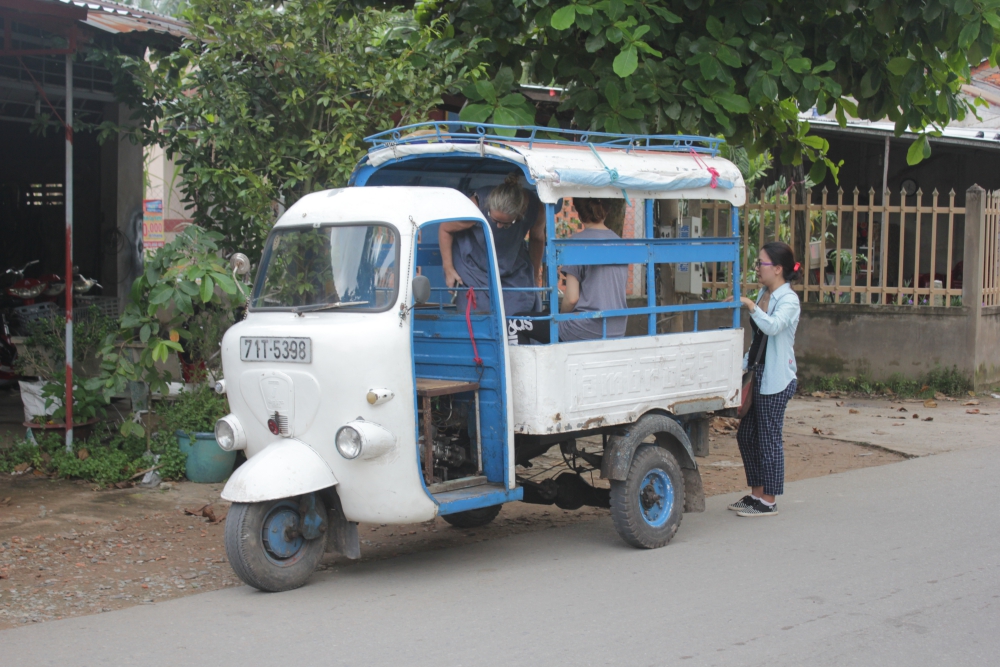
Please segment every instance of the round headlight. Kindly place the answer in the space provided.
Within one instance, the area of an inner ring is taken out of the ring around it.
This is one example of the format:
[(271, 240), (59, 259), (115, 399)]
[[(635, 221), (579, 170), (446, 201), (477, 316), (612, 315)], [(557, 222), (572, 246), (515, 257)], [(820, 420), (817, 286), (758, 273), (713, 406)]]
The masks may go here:
[(219, 420), (215, 426), (215, 435), (217, 442), (222, 449), (230, 452), (235, 444), (235, 434), (231, 425), (223, 420)]
[(335, 439), (337, 449), (344, 458), (349, 459), (354, 459), (361, 453), (362, 447), (362, 438), (359, 432), (350, 426), (344, 426), (339, 429)]
[(216, 440), (220, 448), (226, 451), (241, 450), (246, 448), (246, 438), (242, 427), (238, 420), (234, 415), (230, 414), (217, 421), (214, 430)]

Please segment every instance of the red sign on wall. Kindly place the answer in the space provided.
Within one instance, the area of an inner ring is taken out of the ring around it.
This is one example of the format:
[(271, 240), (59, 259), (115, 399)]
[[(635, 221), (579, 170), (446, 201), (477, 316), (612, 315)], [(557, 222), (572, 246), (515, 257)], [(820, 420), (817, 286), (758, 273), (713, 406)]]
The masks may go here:
[(143, 200), (143, 247), (146, 250), (157, 249), (165, 246), (165, 241), (162, 200)]

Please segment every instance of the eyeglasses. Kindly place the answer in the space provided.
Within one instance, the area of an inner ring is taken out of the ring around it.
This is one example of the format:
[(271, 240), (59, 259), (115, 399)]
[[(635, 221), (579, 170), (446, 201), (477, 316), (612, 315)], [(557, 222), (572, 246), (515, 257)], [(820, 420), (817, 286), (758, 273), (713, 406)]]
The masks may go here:
[(775, 264), (773, 263), (767, 262), (763, 262), (759, 259), (755, 261), (754, 266), (755, 269), (759, 269), (762, 266), (775, 266)]
[(487, 213), (486, 216), (488, 220), (494, 224), (500, 229), (505, 229), (513, 225), (517, 221), (515, 220), (506, 222), (500, 221), (495, 218), (489, 213)]

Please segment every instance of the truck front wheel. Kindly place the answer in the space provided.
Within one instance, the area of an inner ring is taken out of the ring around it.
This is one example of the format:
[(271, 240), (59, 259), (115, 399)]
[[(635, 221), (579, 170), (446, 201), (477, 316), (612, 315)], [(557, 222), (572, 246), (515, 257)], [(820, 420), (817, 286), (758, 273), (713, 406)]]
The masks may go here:
[(637, 548), (658, 548), (666, 545), (676, 533), (682, 519), (684, 503), (684, 488), (682, 472), (674, 456), (666, 450), (653, 444), (639, 446), (636, 451), (624, 481), (611, 481), (611, 513), (615, 528), (625, 542)]
[[(290, 590), (303, 586), (319, 563), (324, 553), (326, 538), (325, 534), (307, 540), (301, 533), (302, 518), (298, 499), (287, 498), (257, 503), (233, 503), (226, 519), (225, 534), (225, 548), (232, 568), (243, 582), (262, 591), (275, 592)], [(327, 510), (318, 496), (315, 501), (319, 516), (325, 516)]]

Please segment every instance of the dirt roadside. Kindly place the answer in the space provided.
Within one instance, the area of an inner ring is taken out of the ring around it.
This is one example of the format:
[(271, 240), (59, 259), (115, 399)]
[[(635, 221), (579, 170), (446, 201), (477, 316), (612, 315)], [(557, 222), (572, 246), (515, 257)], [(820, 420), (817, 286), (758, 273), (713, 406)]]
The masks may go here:
[[(96, 490), (89, 484), (25, 476), (1, 475), (0, 480), (0, 629), (163, 601), (172, 598), (240, 584), (227, 563), (223, 542), (224, 520), (213, 523), (207, 518), (183, 514), (210, 504), (217, 519), (224, 517), (228, 505), (218, 498), (223, 485), (171, 484), (157, 490)], [(422, 525), (360, 525), (363, 560), (376, 560), (593, 520), (610, 520), (606, 509), (587, 508), (569, 512), (555, 507), (513, 503), (504, 508), (496, 522), (470, 531), (452, 528), (440, 518)], [(810, 435), (791, 433), (786, 436), (786, 480), (791, 481), (895, 462), (906, 457), (886, 450)], [(734, 430), (725, 422), (717, 419), (711, 433), (711, 455), (698, 461), (707, 495), (735, 492), (746, 487)], [(531, 475), (563, 461), (556, 448), (523, 474)], [(322, 568), (350, 565), (345, 559), (329, 555)], [(541, 476), (550, 476), (566, 471), (556, 466)]]

